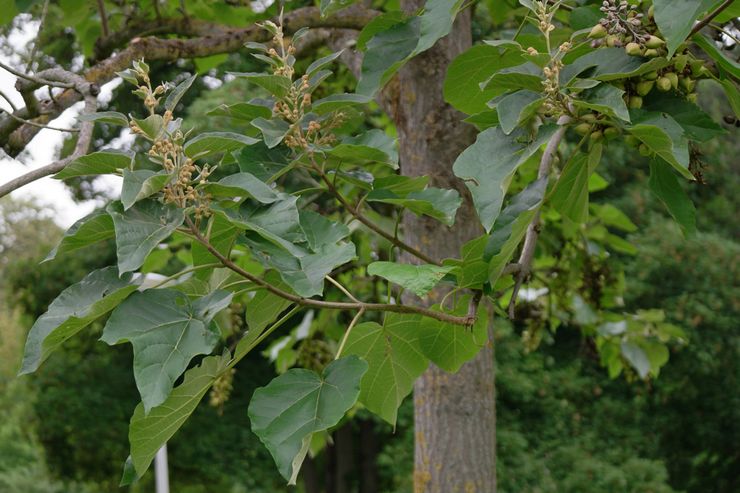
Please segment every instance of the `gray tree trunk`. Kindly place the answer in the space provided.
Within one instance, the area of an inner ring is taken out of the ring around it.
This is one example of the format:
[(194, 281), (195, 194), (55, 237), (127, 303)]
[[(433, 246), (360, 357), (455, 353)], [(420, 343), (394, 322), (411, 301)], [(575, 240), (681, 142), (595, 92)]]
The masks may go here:
[[(458, 257), (461, 245), (483, 233), (466, 188), (453, 174), (452, 165), (459, 153), (473, 142), (476, 130), (460, 121), (462, 115), (444, 102), (443, 83), (449, 63), (460, 53), (471, 46), (470, 10), (466, 8), (458, 17), (451, 33), (428, 51), (415, 58), (404, 67), (386, 94), (385, 106), (394, 118), (399, 136), (401, 169), (403, 174), (411, 176), (429, 176), (431, 186), (457, 189), (466, 200), (458, 212), (455, 227), (449, 228), (434, 220), (408, 215), (403, 219), (404, 239), (434, 258)], [(493, 353), (490, 344), (478, 356), (453, 375), (433, 366), (416, 382), (414, 390), (415, 418), (415, 456), (414, 493), (495, 493), (495, 419)], [(416, 11), (425, 3), (420, 0), (402, 0), (405, 11)], [(406, 256), (407, 261), (416, 261)]]

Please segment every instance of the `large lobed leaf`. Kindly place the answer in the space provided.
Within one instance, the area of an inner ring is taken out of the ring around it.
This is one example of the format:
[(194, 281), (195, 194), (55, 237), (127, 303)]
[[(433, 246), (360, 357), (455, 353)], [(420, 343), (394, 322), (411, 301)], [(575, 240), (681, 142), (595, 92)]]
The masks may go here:
[(274, 379), (266, 386), (256, 390), (250, 403), (248, 411), (253, 431), (270, 451), (282, 475), (290, 484), (294, 484), (302, 463), (307, 453), (312, 435), (335, 426), (344, 415), (356, 402), (359, 394), (360, 381), (369, 366), (354, 355), (333, 362), (326, 367), (321, 375), (304, 369), (292, 369)]
[(101, 339), (110, 345), (131, 341), (134, 351), (134, 375), (146, 413), (166, 400), (173, 387), (174, 383), (185, 370), (193, 357), (197, 355), (210, 353), (218, 342), (220, 334), (209, 326), (215, 314), (229, 305), (233, 294), (225, 291), (216, 291), (193, 302), (183, 293), (169, 289), (150, 289), (133, 295), (113, 312), (104, 329)]
[(20, 375), (34, 372), (46, 358), (66, 341), (94, 321), (113, 309), (137, 288), (137, 283), (132, 282), (132, 274), (126, 274), (119, 277), (119, 271), (114, 267), (107, 267), (92, 272), (79, 282), (65, 289), (49, 306), (48, 310), (36, 320), (28, 335)]

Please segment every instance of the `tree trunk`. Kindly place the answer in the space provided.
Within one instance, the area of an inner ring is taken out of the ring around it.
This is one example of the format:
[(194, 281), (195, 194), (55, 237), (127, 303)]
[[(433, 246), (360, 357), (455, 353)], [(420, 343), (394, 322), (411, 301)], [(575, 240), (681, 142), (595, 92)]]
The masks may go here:
[[(461, 151), (473, 142), (476, 130), (461, 121), (462, 115), (444, 102), (443, 84), (449, 62), (471, 45), (470, 10), (466, 9), (459, 14), (451, 33), (431, 49), (410, 61), (400, 72), (392, 92), (393, 100), (387, 102), (396, 123), (399, 137), (401, 167), (403, 174), (411, 176), (429, 176), (431, 186), (457, 189), (466, 200), (458, 212), (455, 227), (449, 228), (434, 220), (407, 215), (403, 222), (405, 240), (434, 258), (459, 257), (460, 247), (467, 241), (480, 235), (482, 231), (467, 190), (453, 175), (452, 164)], [(415, 456), (414, 493), (495, 493), (495, 443), (492, 351), (490, 345), (453, 376), (432, 365), (415, 384), (414, 393), (415, 413)], [(420, 0), (402, 0), (405, 11), (417, 11), (425, 3)]]
[(360, 430), (360, 462), (359, 493), (379, 493), (379, 483), (377, 463), (378, 449), (378, 439), (373, 421), (369, 420), (362, 420), (359, 422)]

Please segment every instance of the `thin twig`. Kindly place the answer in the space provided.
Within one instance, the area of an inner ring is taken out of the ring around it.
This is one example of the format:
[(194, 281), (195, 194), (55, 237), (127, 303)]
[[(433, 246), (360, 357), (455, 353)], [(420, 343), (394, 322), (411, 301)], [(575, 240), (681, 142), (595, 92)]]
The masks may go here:
[(725, 0), (719, 7), (705, 17), (695, 25), (689, 34), (687, 38), (690, 38), (697, 33), (706, 26), (717, 16), (723, 11), (733, 4), (735, 0)]
[(10, 112), (5, 113), (13, 119), (22, 123), (39, 128), (57, 131), (62, 132), (75, 133), (79, 133), (80, 129), (61, 128), (38, 123), (27, 119), (21, 118)]
[(708, 26), (720, 32), (732, 40), (735, 44), (740, 45), (740, 38), (737, 37), (727, 30), (725, 29), (721, 26), (717, 24), (711, 23), (709, 23)]
[(437, 261), (415, 248), (399, 239), (392, 234), (384, 230), (364, 215), (343, 196), (324, 172), (312, 159), (313, 168), (319, 175), (329, 190), (348, 212), (364, 225), (396, 246), (429, 264), (442, 265)]
[(244, 270), (220, 252), (205, 239), (190, 218), (186, 216), (185, 220), (194, 238), (200, 243), (226, 267), (245, 278), (264, 288), (277, 296), (302, 306), (323, 309), (348, 310), (352, 311), (357, 310), (390, 312), (420, 315), (451, 324), (469, 326), (476, 321), (467, 316), (460, 317), (420, 307), (405, 305), (358, 302), (335, 302), (316, 300), (299, 296), (283, 290)]
[(109, 32), (108, 21), (103, 0), (97, 0), (98, 9), (101, 20), (101, 24), (103, 37), (109, 37)]
[(28, 63), (26, 67), (26, 73), (29, 73), (32, 69), (33, 64), (38, 48), (38, 39), (40, 36), (44, 27), (45, 22), (48, 10), (49, 0), (45, 0), (42, 10), (42, 12), (36, 37), (33, 43), (32, 49), (30, 54)]
[[(528, 227), (526, 233), (523, 247), (517, 264), (519, 268), (508, 309), (509, 317), (514, 319), (514, 309), (519, 290), (531, 271), (531, 265), (533, 260), (540, 228), (540, 212), (538, 210)], [(553, 159), (564, 136), (567, 128), (567, 124), (572, 120), (569, 116), (565, 115), (558, 120), (559, 128), (548, 143), (541, 158), (538, 170), (538, 179), (546, 178), (549, 174)]]
[(364, 313), (365, 309), (360, 309), (352, 320), (345, 333), (335, 356), (335, 360), (339, 359), (343, 351), (350, 334), (352, 330), (355, 326), (361, 317)]
[(74, 83), (57, 82), (48, 80), (30, 75), (17, 70), (10, 66), (0, 61), (0, 67), (14, 75), (18, 77), (35, 83), (43, 86), (44, 85), (69, 89), (76, 88)]
[(17, 108), (10, 98), (3, 92), (0, 89), (0, 97), (2, 97), (10, 106), (12, 110), (13, 111), (17, 111)]
[(328, 275), (324, 277), (336, 287), (341, 291), (349, 298), (353, 301), (359, 303), (360, 303), (360, 300), (359, 300), (354, 296), (340, 283), (331, 277), (331, 276)]

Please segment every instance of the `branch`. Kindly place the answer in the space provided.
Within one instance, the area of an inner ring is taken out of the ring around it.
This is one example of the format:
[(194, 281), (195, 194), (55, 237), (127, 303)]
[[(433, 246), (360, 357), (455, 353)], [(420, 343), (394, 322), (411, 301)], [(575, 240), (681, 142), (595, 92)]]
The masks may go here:
[(735, 0), (725, 0), (722, 4), (695, 25), (689, 34), (687, 39), (698, 33), (702, 29), (708, 25), (711, 21), (723, 11), (733, 4)]
[(101, 18), (101, 24), (103, 37), (109, 37), (109, 32), (108, 21), (103, 0), (97, 0), (97, 4), (100, 18)]
[[(524, 244), (519, 258), (517, 263), (509, 265), (514, 266), (518, 266), (518, 270), (512, 296), (508, 308), (509, 317), (514, 319), (514, 308), (519, 291), (523, 283), (531, 272), (531, 266), (535, 253), (537, 240), (540, 230), (540, 211), (538, 210), (528, 227), (525, 236)], [(538, 170), (538, 180), (548, 176), (554, 158), (567, 129), (567, 125), (571, 120), (570, 116), (564, 115), (558, 121), (559, 128), (548, 143), (541, 158)]]
[(186, 216), (186, 222), (195, 239), (200, 243), (227, 268), (279, 297), (292, 302), (300, 306), (322, 309), (347, 310), (378, 311), (420, 315), (447, 323), (458, 325), (469, 326), (475, 322), (475, 317), (465, 316), (455, 316), (421, 307), (405, 305), (358, 302), (332, 302), (305, 298), (283, 290), (270, 284), (264, 280), (244, 270), (212, 246), (209, 242), (200, 232), (190, 218)]
[[(77, 158), (87, 153), (93, 135), (94, 121), (84, 121), (81, 125), (77, 142), (74, 150), (70, 156), (29, 172), (0, 186), (0, 198), (27, 184), (60, 171)], [(97, 108), (97, 96), (100, 90), (95, 84), (91, 84), (80, 78), (77, 89), (84, 94), (85, 101), (84, 114), (91, 114), (95, 112)]]
[[(131, 66), (134, 60), (144, 58), (148, 60), (175, 61), (182, 58), (192, 58), (239, 51), (247, 41), (263, 42), (269, 40), (270, 36), (264, 29), (254, 25), (241, 29), (190, 19), (188, 26), (180, 20), (161, 19), (164, 27), (155, 28), (161, 34), (195, 34), (199, 36), (191, 39), (163, 39), (151, 37), (137, 37), (135, 30), (125, 31), (126, 36), (113, 33), (106, 39), (115, 40), (118, 45), (128, 39), (132, 39), (128, 46), (117, 54), (99, 62), (85, 72), (84, 78), (100, 86), (116, 77), (115, 73)], [(380, 12), (356, 5), (342, 10), (326, 18), (322, 18), (318, 7), (306, 7), (297, 9), (284, 15), (284, 28), (287, 33), (291, 33), (302, 27), (316, 27), (350, 29), (361, 29)], [(29, 126), (18, 127), (12, 119), (8, 118), (0, 122), (0, 144), (10, 156), (15, 156), (21, 152), (39, 130)], [(75, 91), (69, 88), (58, 96), (48, 113), (53, 119), (83, 97)], [(35, 115), (16, 115), (27, 119)], [(1, 130), (11, 128), (10, 132)], [(36, 81), (43, 84), (48, 81)]]

